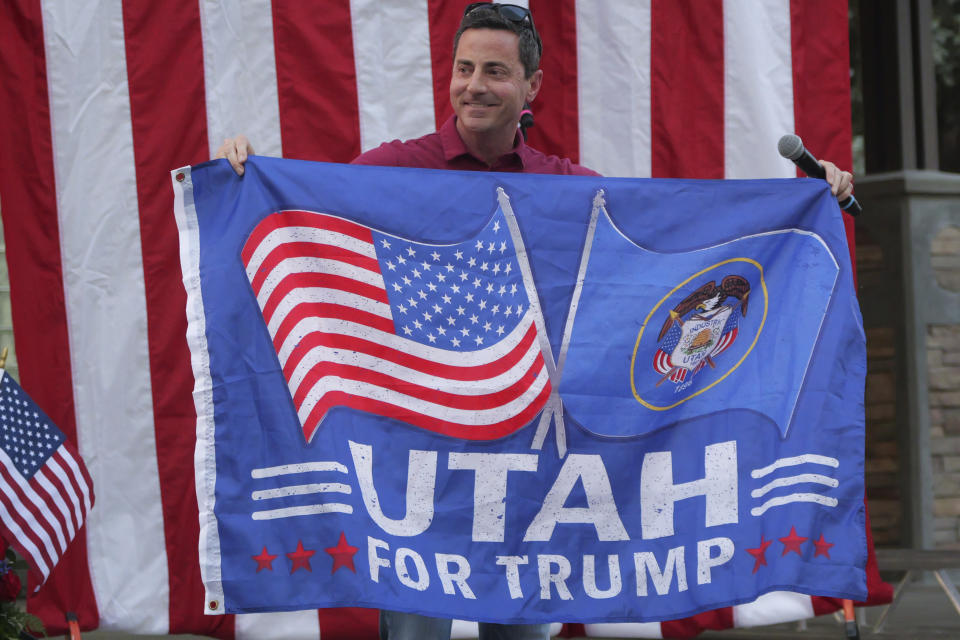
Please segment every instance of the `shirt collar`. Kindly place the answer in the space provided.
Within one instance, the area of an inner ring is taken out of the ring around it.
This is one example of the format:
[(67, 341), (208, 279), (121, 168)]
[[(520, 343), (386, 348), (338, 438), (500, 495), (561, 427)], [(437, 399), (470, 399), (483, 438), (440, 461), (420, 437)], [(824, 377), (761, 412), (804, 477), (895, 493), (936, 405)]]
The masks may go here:
[[(438, 131), (445, 160), (449, 162), (458, 157), (466, 155), (483, 164), (485, 163), (471, 154), (462, 139), (456, 127), (456, 115), (451, 115)], [(511, 151), (499, 158), (497, 164), (501, 163), (508, 159), (508, 156), (515, 155), (522, 166), (525, 166), (529, 152), (529, 148), (525, 143), (519, 130), (516, 135), (514, 145)]]

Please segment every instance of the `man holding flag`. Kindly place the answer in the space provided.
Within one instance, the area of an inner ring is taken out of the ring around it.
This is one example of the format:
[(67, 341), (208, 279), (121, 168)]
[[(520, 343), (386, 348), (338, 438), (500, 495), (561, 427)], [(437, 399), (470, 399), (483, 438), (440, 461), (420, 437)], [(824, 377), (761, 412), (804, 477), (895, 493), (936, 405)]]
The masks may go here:
[[(388, 142), (357, 157), (353, 162), (359, 164), (457, 170), (514, 172), (571, 175), (599, 175), (594, 171), (557, 156), (549, 156), (526, 145), (518, 127), (522, 111), (538, 95), (543, 79), (543, 72), (539, 67), (542, 43), (528, 9), (514, 5), (483, 2), (468, 4), (454, 39), (453, 72), (450, 83), (450, 98), (454, 113), (438, 131), (414, 140)], [(380, 626), (381, 637), (400, 640), (449, 637), (451, 621), (401, 612), (381, 611)], [(549, 624), (507, 625), (480, 623), (480, 639), (531, 640), (549, 637)], [(214, 158), (226, 158), (239, 176), (244, 174), (244, 161), (255, 152), (247, 137), (241, 135), (224, 141)], [(838, 169), (832, 162), (823, 161), (827, 181), (838, 200), (849, 198), (853, 189), (852, 174)]]

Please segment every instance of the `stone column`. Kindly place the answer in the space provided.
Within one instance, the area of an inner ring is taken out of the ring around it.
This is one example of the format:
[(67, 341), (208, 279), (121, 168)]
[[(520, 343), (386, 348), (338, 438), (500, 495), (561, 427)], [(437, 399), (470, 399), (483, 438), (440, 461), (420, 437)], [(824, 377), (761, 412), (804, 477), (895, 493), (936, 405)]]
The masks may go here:
[[(924, 548), (955, 545), (960, 541), (960, 250), (960, 175), (928, 171), (905, 171), (867, 176), (857, 180), (857, 193), (866, 211), (857, 221), (860, 276), (859, 292), (868, 338), (867, 433), (867, 485), (878, 543)], [(893, 484), (892, 467), (897, 467), (897, 482)]]

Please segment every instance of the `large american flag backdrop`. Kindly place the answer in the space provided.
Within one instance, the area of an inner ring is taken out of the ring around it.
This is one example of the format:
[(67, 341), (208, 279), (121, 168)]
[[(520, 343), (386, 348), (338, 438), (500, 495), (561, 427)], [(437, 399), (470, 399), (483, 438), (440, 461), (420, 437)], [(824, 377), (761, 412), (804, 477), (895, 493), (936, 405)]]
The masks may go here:
[[(260, 154), (343, 162), (385, 140), (426, 134), (447, 118), (452, 36), (465, 3), (447, 0), (343, 0), (316, 5), (289, 0), (170, 0), (166, 2), (9, 0), (0, 11), (0, 189), (18, 359), (23, 386), (78, 447), (97, 487), (97, 507), (47, 583), (28, 603), (53, 632), (65, 628), (63, 611), (76, 611), (84, 629), (105, 628), (144, 633), (202, 633), (227, 638), (374, 636), (376, 614), (365, 610), (205, 617), (197, 556), (198, 530), (193, 472), (195, 413), (169, 169), (207, 160), (225, 137), (244, 131)], [(699, 1), (666, 0), (620, 1), (530, 0), (545, 46), (545, 85), (536, 102), (531, 144), (548, 152), (566, 155), (609, 176), (715, 178), (790, 177), (796, 170), (776, 155), (776, 140), (794, 130), (817, 155), (850, 166), (850, 128), (846, 2), (829, 0)], [(734, 608), (667, 625), (665, 634), (756, 622)], [(762, 608), (764, 613), (795, 618), (835, 609), (837, 602), (804, 596)]]

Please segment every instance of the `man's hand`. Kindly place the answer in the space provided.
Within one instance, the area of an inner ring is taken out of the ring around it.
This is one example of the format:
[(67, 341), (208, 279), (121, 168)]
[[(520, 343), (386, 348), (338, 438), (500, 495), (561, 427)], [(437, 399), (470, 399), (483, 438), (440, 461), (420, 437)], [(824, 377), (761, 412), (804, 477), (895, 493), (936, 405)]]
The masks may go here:
[(227, 138), (217, 150), (214, 159), (224, 158), (228, 160), (230, 164), (237, 174), (241, 176), (244, 174), (244, 165), (249, 155), (254, 155), (254, 150), (248, 139), (244, 135), (240, 134), (234, 138)]
[(853, 189), (853, 175), (849, 172), (840, 170), (834, 163), (824, 160), (818, 161), (825, 168), (825, 180), (830, 184), (832, 193), (837, 199), (840, 203), (852, 195)]

